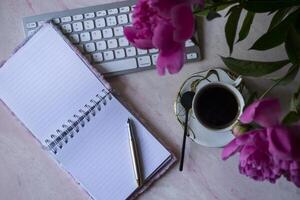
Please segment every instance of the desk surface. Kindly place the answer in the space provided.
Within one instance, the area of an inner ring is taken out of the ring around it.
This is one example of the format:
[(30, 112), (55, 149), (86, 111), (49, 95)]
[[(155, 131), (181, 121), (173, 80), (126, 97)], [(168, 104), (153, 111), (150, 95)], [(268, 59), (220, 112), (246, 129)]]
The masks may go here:
[[(283, 199), (292, 200), (300, 199), (300, 190), (282, 178), (275, 184), (256, 182), (239, 174), (237, 156), (225, 162), (220, 159), (221, 148), (205, 148), (188, 140), (184, 170), (181, 174), (178, 170), (178, 164), (143, 194), (138, 199), (145, 200), (164, 200), (168, 199), (177, 200), (208, 200), (212, 199), (221, 200), (279, 200)], [(39, 144), (29, 135), (24, 127), (12, 116), (7, 108), (0, 104), (0, 199), (27, 199), (62, 199), (82, 200), (89, 198), (71, 178), (60, 169), (56, 165), (48, 156), (46, 152), (41, 150)], [(220, 18), (212, 22), (203, 22), (203, 50), (204, 60), (198, 63), (188, 64), (178, 75), (159, 77), (154, 70), (117, 77), (109, 80), (112, 85), (149, 123), (163, 140), (179, 155), (183, 132), (176, 120), (173, 110), (173, 102), (181, 83), (192, 73), (211, 68), (211, 66), (224, 66), (218, 55), (229, 55), (224, 36), (224, 19)], [(0, 0), (0, 60), (7, 59), (11, 52), (25, 37), (23, 31), (21, 18), (26, 16), (111, 2), (114, 0)], [(286, 56), (282, 47), (277, 48), (267, 52), (248, 52), (247, 50), (259, 35), (266, 30), (268, 23), (261, 15), (256, 17), (256, 22), (252, 28), (248, 39), (235, 47), (233, 56), (248, 59), (278, 60)], [(287, 88), (279, 87), (273, 93), (282, 96), (282, 102), (286, 102), (294, 86), (293, 85)], [(261, 90), (267, 87), (268, 82), (249, 79), (248, 84), (251, 88)]]

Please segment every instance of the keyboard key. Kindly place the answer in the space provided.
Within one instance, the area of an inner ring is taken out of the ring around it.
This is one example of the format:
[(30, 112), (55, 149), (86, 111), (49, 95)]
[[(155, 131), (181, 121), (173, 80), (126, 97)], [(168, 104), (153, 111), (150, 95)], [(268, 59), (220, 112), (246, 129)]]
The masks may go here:
[(128, 22), (128, 18), (126, 14), (121, 14), (123, 15), (120, 15), (116, 18), (118, 18), (118, 23), (121, 24), (127, 24)]
[(141, 67), (146, 67), (151, 66), (151, 63), (150, 56), (144, 56), (140, 57), (136, 60), (138, 60), (138, 66)]
[(72, 31), (71, 24), (64, 24), (61, 26), (63, 33), (71, 33)]
[(111, 39), (107, 41), (108, 47), (109, 48), (114, 48), (118, 47), (118, 44), (116, 39)]
[(81, 41), (85, 42), (86, 41), (90, 41), (91, 40), (90, 33), (88, 32), (82, 32), (84, 33), (80, 33), (80, 37)]
[(127, 5), (126, 7), (123, 7), (119, 8), (120, 12), (121, 13), (125, 13), (130, 11), (130, 9)]
[(119, 26), (121, 27), (115, 27), (113, 28), (114, 32), (114, 35), (117, 36), (123, 36), (124, 34), (123, 27)]
[(137, 63), (135, 58), (128, 58), (130, 59), (115, 60), (111, 62), (101, 63), (100, 65), (96, 65), (99, 67), (100, 71), (106, 73), (120, 71), (131, 69), (137, 68)]
[(151, 56), (152, 64), (155, 65), (156, 65), (158, 56), (158, 54), (154, 54), (152, 55)]
[(105, 41), (100, 41), (96, 42), (97, 51), (98, 50), (103, 50), (107, 49), (107, 46)]
[(126, 48), (126, 54), (129, 58), (131, 56), (135, 56), (136, 54), (136, 49), (133, 47), (128, 47), (130, 48)]
[(105, 22), (104, 18), (98, 18), (100, 19), (96, 19), (95, 22), (97, 28), (105, 27)]
[(195, 45), (191, 40), (187, 40), (185, 43), (185, 47), (188, 47), (195, 46)]
[(91, 12), (92, 13), (85, 13), (84, 16), (86, 19), (94, 18), (95, 17), (95, 13)]
[(76, 44), (80, 42), (79, 35), (77, 34), (71, 34), (69, 37), (72, 43)]
[(103, 53), (104, 59), (104, 60), (108, 61), (106, 60), (113, 60), (114, 58), (114, 56), (113, 51), (107, 51)]
[(108, 12), (109, 15), (113, 15), (118, 13), (118, 9), (114, 8), (116, 9), (109, 9)]
[(195, 59), (198, 57), (197, 54), (198, 53), (188, 53), (186, 56), (188, 60)]
[(118, 49), (114, 51), (115, 53), (116, 58), (124, 58), (125, 57), (125, 53), (124, 49)]
[(138, 55), (142, 55), (147, 54), (147, 50), (141, 49), (137, 49)]
[(86, 20), (88, 21), (84, 21), (84, 28), (87, 30), (94, 29), (94, 24), (93, 20)]
[(85, 47), (86, 52), (94, 52), (96, 50), (95, 45), (94, 43), (87, 43), (84, 45)]
[(97, 17), (101, 16), (105, 16), (107, 14), (105, 10), (101, 10), (103, 11), (97, 11), (96, 14)]
[(74, 21), (78, 20), (82, 20), (83, 19), (83, 15), (81, 14), (77, 14), (79, 15), (74, 15), (73, 18)]
[(59, 24), (60, 23), (60, 19), (59, 18), (55, 18), (52, 20), (54, 24)]
[(104, 38), (108, 38), (113, 37), (113, 33), (111, 28), (107, 28), (109, 29), (105, 29), (102, 31), (103, 35)]
[(103, 61), (103, 57), (101, 52), (96, 53), (92, 54), (93, 61), (97, 63), (102, 62)]
[(73, 30), (76, 32), (84, 30), (83, 29), (83, 27), (82, 22), (76, 22), (72, 24), (73, 28)]
[(116, 17), (114, 16), (109, 16), (111, 17), (107, 17), (106, 20), (107, 26), (115, 26), (117, 24)]
[(152, 48), (154, 49), (150, 49), (149, 52), (152, 53), (157, 53), (158, 51), (158, 49)]
[(98, 40), (102, 38), (102, 35), (100, 30), (96, 30), (91, 32), (92, 38), (94, 40)]
[(33, 28), (37, 27), (37, 26), (36, 22), (30, 22), (32, 23), (27, 23), (26, 26), (26, 28), (30, 28), (28, 29)]
[(61, 20), (62, 23), (69, 22), (71, 21), (71, 17), (69, 16), (65, 16), (67, 17), (62, 17)]
[(128, 40), (124, 37), (122, 37), (118, 39), (119, 45), (119, 46), (124, 47), (124, 46), (128, 46), (129, 44)]

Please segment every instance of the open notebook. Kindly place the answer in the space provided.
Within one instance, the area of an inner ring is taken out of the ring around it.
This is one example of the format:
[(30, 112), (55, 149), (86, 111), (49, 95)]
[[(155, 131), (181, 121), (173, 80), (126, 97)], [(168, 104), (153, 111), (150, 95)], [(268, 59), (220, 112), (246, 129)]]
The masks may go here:
[[(149, 184), (171, 165), (174, 161), (174, 157), (119, 101), (112, 93), (108, 85), (101, 77), (96, 75), (89, 65), (61, 34), (50, 24), (46, 24), (23, 44), (3, 65), (0, 69), (0, 98), (49, 152), (62, 168), (66, 170), (94, 199), (117, 200), (132, 198), (145, 189), (145, 185)], [(135, 181), (129, 145), (128, 134), (126, 127), (126, 122), (129, 117), (133, 119), (139, 147), (145, 182), (144, 187), (138, 188)]]

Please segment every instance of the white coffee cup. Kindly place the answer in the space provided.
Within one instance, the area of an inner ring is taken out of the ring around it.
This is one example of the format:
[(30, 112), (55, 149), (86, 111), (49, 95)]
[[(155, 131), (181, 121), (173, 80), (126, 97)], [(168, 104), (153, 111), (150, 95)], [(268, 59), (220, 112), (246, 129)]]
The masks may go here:
[[(192, 109), (193, 113), (200, 125), (209, 130), (216, 132), (221, 132), (230, 131), (236, 123), (242, 113), (243, 109), (245, 105), (244, 99), (241, 93), (237, 88), (239, 84), (240, 84), (242, 79), (239, 77), (231, 84), (226, 83), (222, 82), (214, 82), (208, 83), (201, 87), (197, 88), (196, 93), (194, 97), (192, 105)], [(203, 91), (207, 90), (211, 87), (220, 87), (225, 89), (233, 95), (236, 101), (238, 108), (235, 108), (236, 112), (236, 114), (234, 118), (228, 123), (224, 124), (224, 126), (220, 127), (215, 127), (211, 126), (204, 122), (201, 118), (201, 113), (198, 112), (196, 108), (200, 102), (199, 101), (199, 97), (202, 93)]]

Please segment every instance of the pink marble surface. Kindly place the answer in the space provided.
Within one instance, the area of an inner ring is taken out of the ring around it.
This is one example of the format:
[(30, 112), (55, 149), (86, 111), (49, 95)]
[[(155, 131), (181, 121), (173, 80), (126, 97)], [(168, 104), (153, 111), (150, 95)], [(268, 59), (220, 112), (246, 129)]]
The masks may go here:
[[(240, 175), (237, 168), (237, 157), (224, 162), (220, 158), (221, 149), (205, 148), (188, 140), (184, 173), (179, 173), (176, 166), (137, 199), (150, 200), (163, 200), (167, 199), (182, 200), (208, 200), (212, 199), (221, 200), (296, 200), (300, 199), (300, 190), (282, 178), (275, 184), (256, 182)], [(0, 103), (0, 199), (6, 200), (23, 199), (64, 199), (81, 200), (90, 198), (73, 181), (70, 176), (58, 168), (56, 164), (31, 136), (23, 126), (14, 118), (6, 107)], [(109, 80), (111, 84), (148, 122), (163, 140), (179, 155), (182, 136), (182, 131), (173, 112), (173, 103), (180, 85), (190, 74), (216, 66), (223, 66), (218, 54), (228, 56), (228, 51), (224, 37), (224, 19), (221, 18), (209, 23), (203, 22), (203, 36), (204, 60), (198, 63), (188, 64), (178, 75), (159, 77), (154, 70), (117, 77)], [(81, 7), (111, 2), (110, 0), (0, 0), (0, 7), (0, 60), (7, 59), (11, 52), (24, 38), (21, 17), (48, 12)], [(263, 16), (259, 15), (256, 22), (251, 30), (249, 38), (236, 46), (233, 56), (248, 59), (252, 58), (268, 60), (278, 60), (286, 56), (282, 46), (267, 52), (246, 51), (259, 35), (267, 29), (268, 23)], [(287, 102), (295, 83), (288, 87), (279, 87), (273, 93), (282, 97), (282, 102)], [(251, 88), (261, 90), (268, 86), (269, 81), (259, 81), (249, 78), (248, 83)]]

